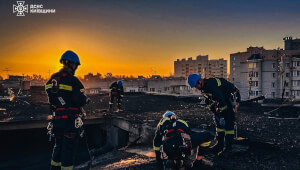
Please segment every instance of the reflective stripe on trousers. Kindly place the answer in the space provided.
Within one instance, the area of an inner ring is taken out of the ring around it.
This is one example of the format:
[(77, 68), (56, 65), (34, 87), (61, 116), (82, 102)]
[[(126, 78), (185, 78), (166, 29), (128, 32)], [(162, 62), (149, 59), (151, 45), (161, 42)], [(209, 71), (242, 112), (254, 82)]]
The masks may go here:
[(61, 170), (73, 170), (73, 166), (63, 166), (62, 165)]
[(61, 162), (56, 162), (52, 160), (51, 163), (52, 166), (61, 166)]

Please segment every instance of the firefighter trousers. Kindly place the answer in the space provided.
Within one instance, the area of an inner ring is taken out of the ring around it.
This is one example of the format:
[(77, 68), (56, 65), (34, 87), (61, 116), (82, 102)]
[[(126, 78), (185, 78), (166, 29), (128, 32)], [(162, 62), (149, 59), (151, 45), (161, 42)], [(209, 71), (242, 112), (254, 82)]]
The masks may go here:
[(122, 97), (119, 95), (115, 94), (111, 94), (109, 105), (110, 109), (114, 108), (113, 107), (114, 101), (116, 97), (117, 99), (117, 103), (118, 109), (121, 109), (122, 101)]
[(55, 133), (55, 144), (52, 155), (51, 168), (51, 170), (59, 169), (66, 170), (72, 170), (75, 156), (75, 152), (79, 139), (79, 134), (78, 130), (66, 130), (60, 129), (62, 130), (57, 130)]

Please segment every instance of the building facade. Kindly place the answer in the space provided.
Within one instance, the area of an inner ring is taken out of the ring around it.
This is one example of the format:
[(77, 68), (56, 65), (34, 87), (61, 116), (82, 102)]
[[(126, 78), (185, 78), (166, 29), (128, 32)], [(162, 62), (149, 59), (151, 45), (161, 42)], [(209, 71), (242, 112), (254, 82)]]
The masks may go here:
[(203, 55), (198, 55), (194, 61), (192, 57), (191, 57), (187, 59), (177, 59), (174, 63), (174, 76), (177, 77), (182, 77), (187, 78), (189, 74), (196, 73), (200, 74), (204, 77), (218, 77), (227, 78), (227, 60), (222, 59), (216, 60), (209, 60), (207, 55), (201, 56)]
[(292, 37), (284, 38), (285, 45), (285, 49), (279, 49), (267, 50), (262, 47), (249, 47), (246, 52), (241, 52), (230, 54), (230, 81), (234, 83), (240, 90), (241, 95), (243, 100), (254, 98), (263, 95), (267, 98), (300, 98), (300, 39), (292, 39)]

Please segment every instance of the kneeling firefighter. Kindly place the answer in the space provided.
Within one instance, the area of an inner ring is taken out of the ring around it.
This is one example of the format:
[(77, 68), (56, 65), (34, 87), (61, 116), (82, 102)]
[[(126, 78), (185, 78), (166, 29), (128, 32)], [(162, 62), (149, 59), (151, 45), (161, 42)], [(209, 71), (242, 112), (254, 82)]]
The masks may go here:
[(51, 132), (55, 138), (55, 144), (52, 155), (51, 166), (51, 170), (61, 169), (64, 170), (69, 170), (73, 169), (74, 156), (76, 147), (79, 139), (79, 130), (78, 126), (82, 125), (81, 114), (80, 108), (86, 104), (88, 100), (84, 93), (84, 87), (78, 78), (77, 79), (74, 75), (77, 68), (80, 64), (79, 58), (75, 52), (71, 51), (66, 51), (61, 57), (60, 61), (63, 65), (63, 68), (58, 72), (52, 75), (50, 79), (46, 85), (46, 89), (48, 96), (50, 104), (50, 109), (52, 116), (52, 120), (50, 124), (53, 127)]
[[(208, 146), (210, 145), (210, 140), (212, 137), (209, 133), (205, 132), (192, 132), (187, 123), (183, 120), (177, 118), (176, 114), (168, 110), (163, 116), (163, 117), (158, 124), (153, 142), (153, 145), (156, 156), (156, 161), (161, 168), (163, 166), (162, 153), (163, 151), (167, 155), (169, 159), (178, 161), (178, 158), (180, 158), (180, 166), (184, 166), (187, 168), (193, 167), (194, 160), (195, 160), (197, 156), (197, 164), (201, 163), (204, 154), (207, 154), (208, 150)], [(193, 147), (198, 154), (193, 155), (192, 151)]]

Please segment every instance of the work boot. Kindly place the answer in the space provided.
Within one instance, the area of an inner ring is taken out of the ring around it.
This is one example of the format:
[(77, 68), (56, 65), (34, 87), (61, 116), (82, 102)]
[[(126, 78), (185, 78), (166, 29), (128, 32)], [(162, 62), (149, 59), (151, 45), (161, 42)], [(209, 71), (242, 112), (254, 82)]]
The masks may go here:
[(234, 135), (232, 134), (227, 134), (225, 137), (225, 145), (226, 145), (224, 150), (220, 153), (218, 155), (219, 157), (228, 158), (231, 156), (232, 156), (232, 146)]
[(198, 157), (197, 159), (193, 164), (193, 168), (196, 169), (211, 169), (213, 167), (213, 163), (205, 158), (203, 156), (199, 161)]
[(216, 144), (215, 144), (211, 147), (210, 148), (212, 153), (217, 154), (223, 150), (224, 146), (224, 142), (225, 132), (218, 132), (215, 139), (217, 141)]

